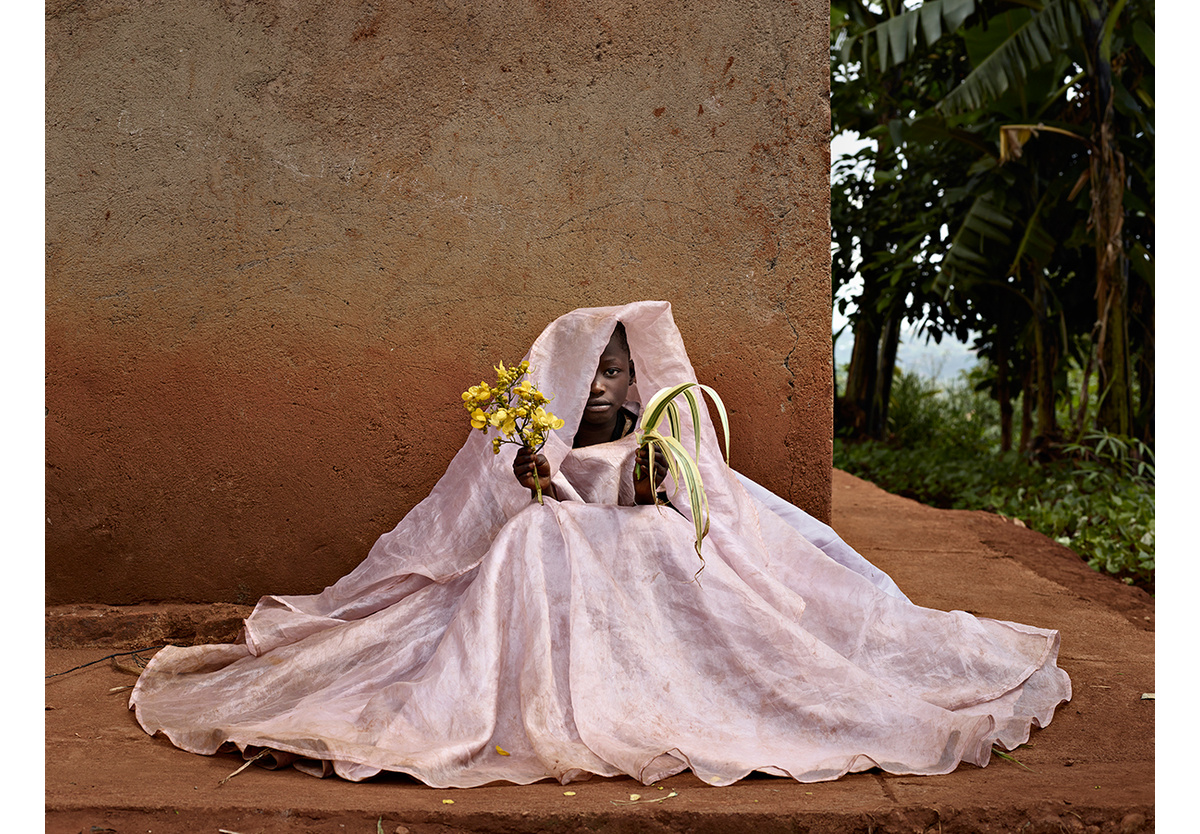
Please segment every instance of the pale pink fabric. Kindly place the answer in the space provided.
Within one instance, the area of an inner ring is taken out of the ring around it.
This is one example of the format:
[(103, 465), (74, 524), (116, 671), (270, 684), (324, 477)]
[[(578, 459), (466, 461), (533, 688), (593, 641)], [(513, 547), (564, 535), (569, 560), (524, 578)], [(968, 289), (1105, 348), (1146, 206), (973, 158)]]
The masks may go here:
[[(690, 520), (668, 508), (630, 505), (633, 438), (572, 451), (570, 429), (558, 432), (546, 446), (562, 500), (533, 503), (511, 474), (511, 451), (495, 457), (485, 436), (474, 431), (429, 496), (378, 542), (357, 569), (318, 595), (265, 597), (245, 624), (245, 644), (162, 649), (144, 671), (130, 700), (140, 724), (186, 750), (209, 754), (230, 741), (243, 749), (268, 748), (305, 770), (359, 780), (384, 770), (404, 772), (437, 787), (628, 774), (647, 784), (687, 768), (710, 784), (729, 784), (756, 770), (817, 782), (875, 766), (894, 774), (946, 774), (963, 761), (985, 766), (993, 743), (1014, 748), (1071, 696), (1069, 678), (1057, 666), (1058, 632), (915, 606), (880, 572), (817, 521), (727, 468), (705, 414), (700, 463), (712, 508), (701, 575)], [(553, 411), (576, 427), (597, 361), (618, 319), (626, 326), (642, 392), (695, 378), (666, 303), (643, 302), (622, 307), (576, 310), (550, 325), (527, 354), (541, 389), (554, 394)]]

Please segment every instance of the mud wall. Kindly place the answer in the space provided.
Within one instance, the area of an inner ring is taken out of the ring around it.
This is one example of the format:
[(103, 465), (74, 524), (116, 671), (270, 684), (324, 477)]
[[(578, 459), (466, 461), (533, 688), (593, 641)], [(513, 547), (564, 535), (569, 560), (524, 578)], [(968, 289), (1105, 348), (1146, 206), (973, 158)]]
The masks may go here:
[(573, 308), (649, 298), (670, 300), (701, 380), (717, 387), (732, 407), (735, 467), (825, 519), (829, 513), (832, 422), (829, 289), (827, 3), (820, 0), (726, 2), (277, 0), (50, 0), (46, 5), (46, 602), (252, 601), (261, 594), (315, 592), (359, 563), (372, 543), (425, 494), (469, 431), (457, 396), (501, 358), (519, 356), (549, 319)]

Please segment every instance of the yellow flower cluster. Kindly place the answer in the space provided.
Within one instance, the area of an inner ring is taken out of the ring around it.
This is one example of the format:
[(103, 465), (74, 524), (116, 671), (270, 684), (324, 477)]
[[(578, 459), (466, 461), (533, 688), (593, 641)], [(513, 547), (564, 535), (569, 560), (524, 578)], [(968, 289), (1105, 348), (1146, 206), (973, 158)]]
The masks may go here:
[(470, 388), (462, 394), (464, 407), (470, 414), (471, 427), (486, 432), (489, 426), (498, 429), (502, 437), (495, 437), (492, 442), (494, 453), (499, 453), (500, 447), (506, 442), (523, 445), (536, 452), (542, 447), (550, 431), (562, 428), (565, 423), (543, 407), (550, 399), (536, 388), (526, 376), (530, 368), (528, 361), (523, 361), (517, 366), (506, 368), (502, 362), (496, 367), (497, 379), (493, 385), (483, 382)]

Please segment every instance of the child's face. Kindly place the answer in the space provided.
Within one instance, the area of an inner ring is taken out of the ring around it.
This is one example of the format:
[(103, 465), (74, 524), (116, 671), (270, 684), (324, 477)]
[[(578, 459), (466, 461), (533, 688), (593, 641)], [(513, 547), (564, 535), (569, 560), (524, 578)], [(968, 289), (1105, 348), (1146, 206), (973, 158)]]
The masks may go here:
[(629, 387), (632, 381), (630, 355), (620, 342), (618, 337), (614, 334), (601, 356), (590, 390), (589, 396), (582, 419), (584, 423), (597, 426), (615, 424), (619, 408), (626, 402)]

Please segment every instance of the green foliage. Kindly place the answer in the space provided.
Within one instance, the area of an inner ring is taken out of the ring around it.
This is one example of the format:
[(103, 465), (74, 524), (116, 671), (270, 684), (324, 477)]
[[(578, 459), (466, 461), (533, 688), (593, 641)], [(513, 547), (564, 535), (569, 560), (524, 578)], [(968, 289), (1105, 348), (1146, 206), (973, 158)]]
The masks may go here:
[[(879, 373), (886, 373), (889, 344), (883, 337), (902, 319), (936, 340), (951, 333), (964, 342), (972, 333), (979, 353), (990, 359), (992, 394), (1008, 405), (1022, 393), (1038, 398), (1036, 434), (1054, 442), (1064, 427), (1052, 421), (1054, 402), (1071, 391), (1063, 365), (1085, 339), (1091, 352), (1077, 355), (1084, 386), (1098, 378), (1108, 381), (1083, 410), (1092, 425), (1124, 428), (1129, 378), (1141, 390), (1130, 432), (1154, 444), (1154, 3), (1150, 0), (937, 0), (873, 3), (863, 0), (831, 0), (832, 131), (874, 141), (852, 159), (835, 162), (832, 174), (832, 277), (841, 310), (853, 323), (856, 356), (879, 357)], [(888, 401), (869, 361), (848, 377), (838, 420), (877, 436), (885, 421), (858, 419), (861, 413)], [(1114, 247), (1127, 267), (1097, 258)]]
[[(685, 382), (658, 391), (649, 400), (642, 418), (638, 445), (652, 447), (648, 462), (650, 483), (657, 483), (654, 473), (654, 449), (662, 451), (676, 484), (684, 489), (696, 533), (695, 547), (703, 568), (702, 541), (709, 529), (708, 498), (697, 461), (701, 448), (701, 417), (699, 392), (706, 393), (716, 406), (724, 436), (727, 463), (730, 439), (727, 411), (720, 397), (714, 389), (696, 382)], [(695, 458), (682, 444), (682, 423), (677, 400), (681, 397), (688, 404), (695, 443)], [(669, 425), (668, 433), (664, 435), (660, 430), (664, 421)]]
[(962, 377), (959, 382), (942, 387), (918, 374), (897, 371), (892, 387), (889, 414), (889, 431), (893, 443), (902, 446), (938, 446), (948, 448), (965, 455), (981, 454), (990, 450), (998, 441), (998, 407), (994, 400), (974, 389), (981, 372), (976, 370)]
[(1139, 441), (1099, 431), (1089, 433), (1077, 442), (1061, 444), (1052, 460), (1040, 463), (1015, 452), (999, 452), (997, 404), (975, 388), (987, 370), (978, 368), (944, 389), (914, 374), (898, 374), (892, 388), (889, 441), (834, 439), (834, 465), (891, 491), (938, 507), (987, 510), (1018, 520), (1075, 551), (1095, 569), (1153, 589), (1154, 579), (1154, 460), (1152, 451)]
[(1050, 0), (1035, 14), (1024, 8), (993, 18), (991, 30), (1001, 32), (1002, 38), (997, 45), (991, 46), (964, 81), (943, 100), (940, 107), (947, 112), (961, 112), (980, 109), (990, 102), (1001, 98), (1008, 90), (1021, 88), (1035, 69), (1053, 62), (1055, 56), (1068, 49), (1081, 32), (1082, 27), (1078, 4), (1073, 0)]

